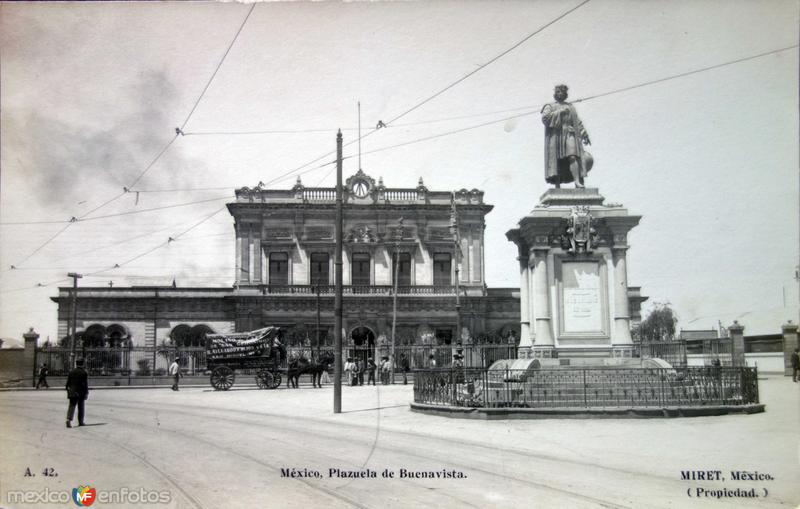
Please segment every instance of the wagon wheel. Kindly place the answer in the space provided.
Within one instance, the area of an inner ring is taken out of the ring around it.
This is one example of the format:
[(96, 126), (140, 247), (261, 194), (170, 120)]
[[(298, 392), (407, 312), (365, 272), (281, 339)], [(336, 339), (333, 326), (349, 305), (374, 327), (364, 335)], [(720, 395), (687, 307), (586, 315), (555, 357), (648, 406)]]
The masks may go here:
[(233, 370), (226, 366), (218, 366), (212, 371), (210, 381), (215, 390), (227, 390), (234, 385), (235, 378), (235, 374)]
[(262, 370), (257, 373), (255, 378), (257, 384), (259, 388), (264, 389), (268, 389), (273, 388), (273, 384), (274, 382), (272, 374), (266, 370)]
[(278, 388), (281, 384), (282, 380), (281, 374), (277, 372), (273, 374), (273, 381), (271, 386), (269, 387), (272, 389)]

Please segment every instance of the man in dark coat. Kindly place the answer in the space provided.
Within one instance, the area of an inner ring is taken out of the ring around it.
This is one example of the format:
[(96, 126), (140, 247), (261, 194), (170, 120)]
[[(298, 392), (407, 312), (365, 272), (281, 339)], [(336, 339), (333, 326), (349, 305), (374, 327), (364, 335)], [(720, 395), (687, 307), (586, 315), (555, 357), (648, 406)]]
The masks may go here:
[(791, 355), (791, 361), (793, 377), (793, 382), (798, 382), (798, 373), (800, 370), (800, 349), (795, 348)]
[(408, 374), (410, 370), (410, 363), (408, 358), (405, 353), (402, 353), (400, 362), (403, 374), (403, 383), (404, 385), (408, 383)]
[(83, 367), (84, 363), (83, 359), (77, 359), (75, 368), (69, 372), (66, 384), (67, 395), (69, 400), (69, 406), (66, 421), (66, 427), (70, 429), (76, 405), (78, 409), (78, 421), (80, 426), (84, 426), (84, 403), (88, 396), (89, 389), (88, 386), (88, 375)]
[(48, 369), (46, 364), (42, 364), (42, 365), (39, 371), (38, 380), (35, 387), (37, 391), (42, 384), (45, 388), (49, 388), (47, 381)]
[(377, 366), (373, 359), (371, 357), (367, 359), (366, 370), (368, 374), (367, 385), (371, 382), (373, 386), (376, 385), (375, 373)]

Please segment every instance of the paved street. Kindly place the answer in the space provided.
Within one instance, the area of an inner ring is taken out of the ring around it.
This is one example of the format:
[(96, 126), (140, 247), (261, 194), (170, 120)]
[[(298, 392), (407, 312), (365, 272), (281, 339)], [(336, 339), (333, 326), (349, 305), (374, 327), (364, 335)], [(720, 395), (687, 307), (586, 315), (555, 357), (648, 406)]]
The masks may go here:
[[(343, 415), (332, 415), (332, 388), (266, 391), (236, 385), (230, 392), (216, 392), (207, 388), (187, 388), (177, 393), (164, 389), (114, 389), (93, 391), (87, 404), (87, 427), (65, 429), (66, 394), (60, 390), (0, 392), (0, 507), (66, 507), (75, 505), (9, 503), (9, 490), (68, 490), (87, 483), (98, 490), (169, 490), (172, 502), (159, 507), (452, 507), (796, 507), (800, 501), (798, 446), (800, 387), (787, 378), (773, 377), (760, 381), (761, 399), (768, 407), (764, 414), (676, 419), (547, 419), (523, 421), (469, 421), (419, 415), (408, 410), (413, 386), (344, 388)], [(756, 490), (760, 498), (694, 499), (696, 488)], [(721, 470), (725, 481), (681, 481), (681, 470)], [(731, 480), (731, 469), (772, 475), (774, 481)], [(449, 478), (398, 478), (401, 470), (451, 474)], [(329, 477), (330, 469), (360, 473), (374, 471), (377, 478)], [(283, 469), (318, 473), (322, 478), (282, 477)], [(396, 478), (382, 478), (385, 468), (395, 472)], [(56, 476), (43, 476), (44, 468), (52, 468)], [(135, 504), (112, 504), (116, 507), (143, 507)], [(25, 477), (26, 467), (36, 476)]]

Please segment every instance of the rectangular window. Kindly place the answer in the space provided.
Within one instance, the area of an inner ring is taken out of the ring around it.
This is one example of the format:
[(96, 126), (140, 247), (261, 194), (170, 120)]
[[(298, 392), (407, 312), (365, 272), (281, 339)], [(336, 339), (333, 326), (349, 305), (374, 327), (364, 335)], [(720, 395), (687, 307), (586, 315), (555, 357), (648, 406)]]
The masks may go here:
[(397, 276), (397, 282), (398, 286), (411, 286), (411, 258), (409, 253), (399, 253), (399, 264), (398, 261), (398, 252), (393, 255), (392, 277)]
[(288, 270), (288, 253), (271, 253), (269, 257), (269, 285), (289, 285)]
[(436, 286), (448, 286), (452, 284), (451, 271), (452, 267), (451, 262), (451, 254), (447, 253), (435, 253), (433, 260), (434, 284)]
[(329, 276), (329, 257), (328, 253), (311, 253), (311, 269), (310, 280), (312, 285), (327, 285), (330, 283)]
[(367, 253), (355, 253), (352, 255), (351, 268), (351, 275), (352, 285), (359, 286), (366, 286), (371, 284), (370, 275), (370, 255)]

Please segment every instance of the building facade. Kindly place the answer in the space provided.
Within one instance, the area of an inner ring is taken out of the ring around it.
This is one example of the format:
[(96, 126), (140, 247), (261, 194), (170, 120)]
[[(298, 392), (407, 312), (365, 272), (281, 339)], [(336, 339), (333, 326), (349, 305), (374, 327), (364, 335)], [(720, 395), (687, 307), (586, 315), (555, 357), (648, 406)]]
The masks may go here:
[[(480, 190), (430, 191), (420, 178), (416, 188), (388, 188), (360, 170), (344, 182), (343, 272), (343, 338), (347, 347), (376, 357), (391, 344), (393, 331), (396, 345), (439, 346), (476, 343), (514, 343), (519, 337), (519, 292), (515, 289), (488, 289), (485, 280), (484, 230), (486, 214), (492, 210)], [(335, 188), (305, 187), (299, 179), (292, 189), (243, 188), (236, 190), (236, 200), (227, 205), (235, 224), (236, 268), (231, 288), (133, 287), (80, 287), (77, 293), (77, 330), (85, 345), (96, 347), (127, 345), (151, 347), (160, 345), (199, 346), (206, 331), (221, 333), (251, 330), (272, 324), (287, 328), (290, 343), (332, 345), (333, 327), (335, 224)], [(59, 337), (67, 338), (72, 289), (64, 286), (53, 300), (59, 304)], [(460, 310), (461, 331), (457, 331), (457, 305)]]

